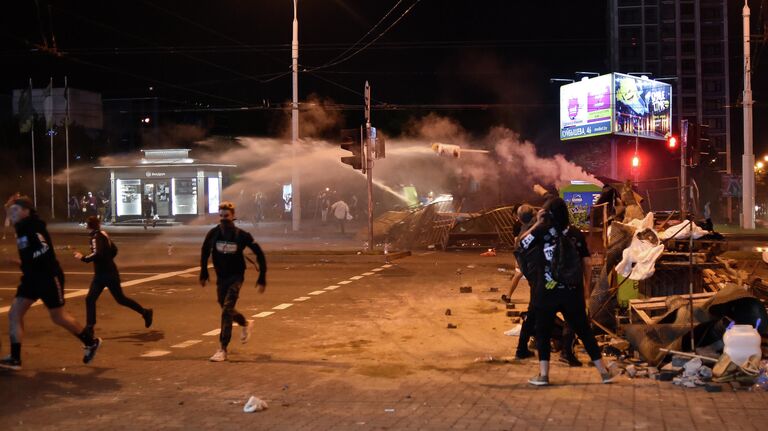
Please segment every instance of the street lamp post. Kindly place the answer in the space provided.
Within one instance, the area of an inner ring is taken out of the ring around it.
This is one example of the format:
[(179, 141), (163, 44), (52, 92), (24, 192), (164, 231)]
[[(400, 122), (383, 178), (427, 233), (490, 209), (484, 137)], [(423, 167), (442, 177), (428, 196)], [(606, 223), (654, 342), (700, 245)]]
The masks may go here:
[(292, 47), (291, 51), (292, 63), (292, 113), (291, 117), (292, 161), (291, 191), (292, 231), (296, 232), (300, 230), (301, 214), (300, 173), (298, 164), (296, 158), (300, 153), (299, 146), (299, 123), (298, 100), (298, 35), (297, 0), (293, 0), (293, 7), (294, 13), (292, 29)]
[(742, 13), (743, 19), (743, 36), (744, 62), (743, 67), (744, 79), (743, 104), (744, 150), (742, 160), (742, 179), (743, 183), (742, 198), (742, 228), (747, 229), (755, 229), (755, 182), (754, 175), (751, 174), (755, 163), (753, 151), (752, 120), (751, 62), (750, 57), (750, 9), (746, 0), (745, 1)]

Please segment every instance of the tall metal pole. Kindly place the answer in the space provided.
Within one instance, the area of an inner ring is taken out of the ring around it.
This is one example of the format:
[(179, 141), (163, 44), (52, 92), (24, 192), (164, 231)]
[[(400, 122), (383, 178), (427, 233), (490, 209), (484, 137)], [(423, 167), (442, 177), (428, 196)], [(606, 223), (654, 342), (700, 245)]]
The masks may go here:
[(292, 199), (292, 230), (295, 232), (300, 230), (301, 214), (300, 175), (297, 159), (297, 155), (300, 151), (299, 146), (299, 123), (298, 100), (298, 35), (297, 0), (293, 0), (294, 10), (294, 14), (292, 30), (292, 105), (291, 130), (292, 144), (292, 179), (291, 183)]
[(744, 77), (743, 105), (744, 147), (744, 151), (742, 159), (742, 178), (743, 182), (742, 205), (742, 228), (747, 229), (755, 229), (755, 188), (753, 142), (752, 127), (753, 118), (752, 112), (751, 70), (750, 47), (750, 9), (746, 0), (742, 11), (743, 21)]
[[(66, 192), (67, 204), (67, 219), (71, 220), (72, 216), (70, 207), (69, 202), (70, 196), (70, 182), (69, 159), (69, 140), (68, 136), (69, 114), (69, 102), (68, 83), (66, 75), (65, 77), (65, 104), (66, 102), (65, 111), (65, 141), (66, 163), (66, 186), (67, 194)], [(110, 199), (114, 199), (113, 195)]]
[[(34, 135), (35, 121), (34, 114), (32, 120), (31, 135), (32, 157), (32, 166), (33, 188), (33, 202), (35, 207), (37, 207), (37, 198), (36, 175), (36, 171), (35, 148), (35, 139)], [(31, 77), (29, 80), (30, 92), (30, 98), (32, 98), (32, 90), (33, 90)]]
[(374, 250), (373, 233), (373, 171), (372, 173), (374, 163), (373, 158), (371, 134), (371, 123), (370, 108), (371, 98), (370, 94), (371, 90), (368, 81), (366, 81), (364, 94), (365, 100), (365, 118), (366, 122), (365, 127), (365, 155), (367, 179), (368, 227), (368, 250)]
[(681, 144), (680, 183), (680, 199), (681, 219), (684, 218), (688, 210), (688, 201), (687, 196), (688, 191), (687, 187), (688, 183), (687, 174), (687, 158), (688, 136), (688, 120), (683, 119), (680, 123), (681, 137)]
[[(51, 195), (51, 219), (55, 218), (55, 214), (54, 203), (55, 199), (54, 194), (54, 161), (53, 140), (54, 134), (53, 125), (53, 121), (52, 124), (51, 129), (47, 131), (50, 138), (50, 159), (51, 173), (50, 177)], [(53, 81), (51, 76), (49, 85), (50, 91), (49, 97), (51, 98), (51, 112), (50, 110), (51, 121), (53, 117)]]

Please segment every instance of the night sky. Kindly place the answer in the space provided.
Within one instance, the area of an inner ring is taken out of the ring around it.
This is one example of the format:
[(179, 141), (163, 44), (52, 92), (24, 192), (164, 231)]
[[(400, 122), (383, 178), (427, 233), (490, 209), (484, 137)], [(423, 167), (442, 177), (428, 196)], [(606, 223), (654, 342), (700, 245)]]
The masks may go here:
[[(300, 99), (313, 95), (333, 104), (360, 105), (364, 80), (372, 83), (374, 102), (390, 106), (388, 111), (374, 112), (374, 121), (392, 133), (409, 118), (435, 111), (458, 119), (471, 132), (482, 133), (494, 125), (508, 126), (540, 145), (557, 145), (557, 85), (548, 83), (551, 77), (573, 78), (576, 71), (608, 73), (607, 2), (543, 2), (443, 0), (364, 1), (342, 0), (303, 0), (299, 1), (300, 41)], [(216, 119), (226, 118), (229, 130), (216, 130), (217, 122), (212, 121), (212, 131), (265, 134), (277, 132), (264, 115), (257, 112), (229, 112), (228, 108), (269, 106), (272, 110), (289, 100), (291, 84), (289, 73), (292, 8), (291, 0), (249, 1), (37, 1), (5, 7), (1, 55), (3, 74), (1, 93), (22, 87), (30, 76), (39, 88), (44, 86), (51, 75), (60, 82), (66, 74), (72, 86), (101, 92), (104, 98), (160, 97), (162, 109), (200, 110)], [(398, 21), (373, 44), (342, 63), (318, 69), (346, 52), (350, 55)], [(755, 99), (759, 102), (768, 89), (765, 69), (756, 69)], [(35, 45), (51, 44), (54, 35), (59, 56), (35, 49)], [(346, 110), (346, 123), (355, 125), (363, 117), (360, 111)], [(358, 46), (353, 45), (391, 9), (391, 14)], [(756, 136), (758, 151), (768, 150), (765, 134)], [(738, 39), (731, 48), (736, 67), (741, 51)], [(755, 123), (766, 116), (758, 102)], [(740, 68), (734, 70), (736, 88), (740, 87)], [(731, 18), (731, 24), (740, 23), (738, 15)], [(737, 117), (733, 129), (742, 128)]]

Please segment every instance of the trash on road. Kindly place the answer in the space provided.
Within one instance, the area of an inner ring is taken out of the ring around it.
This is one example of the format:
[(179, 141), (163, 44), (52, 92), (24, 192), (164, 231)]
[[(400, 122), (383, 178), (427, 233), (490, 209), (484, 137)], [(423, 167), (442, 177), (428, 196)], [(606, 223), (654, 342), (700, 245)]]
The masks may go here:
[(447, 329), (457, 329), (457, 325), (450, 323), (447, 324)]
[(522, 325), (518, 324), (509, 330), (505, 331), (503, 335), (510, 336), (519, 336), (521, 332)]
[(449, 307), (447, 310), (446, 308), (445, 315), (447, 316), (451, 316), (452, 314), (451, 310)]
[(491, 248), (484, 252), (480, 254), (480, 256), (485, 257), (493, 257), (497, 255), (496, 250)]
[(460, 293), (472, 293), (472, 287), (470, 286), (461, 286), (460, 289)]
[(243, 410), (246, 413), (250, 413), (262, 411), (268, 409), (268, 404), (263, 400), (255, 396), (251, 396), (248, 400), (246, 404), (244, 405)]

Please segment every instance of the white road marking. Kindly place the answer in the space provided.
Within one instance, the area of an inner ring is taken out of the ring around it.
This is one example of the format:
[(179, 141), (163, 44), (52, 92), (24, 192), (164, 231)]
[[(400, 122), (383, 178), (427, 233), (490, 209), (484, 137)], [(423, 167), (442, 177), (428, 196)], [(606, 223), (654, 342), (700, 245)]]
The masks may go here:
[(359, 280), (363, 278), (363, 276), (354, 276), (349, 278), (351, 279), (349, 280)]
[(368, 272), (361, 274), (364, 276), (368, 276), (375, 275), (375, 273), (373, 272)]
[(251, 316), (257, 318), (262, 318), (267, 317), (275, 313), (271, 311), (265, 311)]
[(385, 264), (384, 266), (383, 264), (381, 268), (390, 268), (394, 265), (389, 264)]
[(190, 278), (197, 277), (197, 275), (193, 274), (180, 274), (179, 277), (186, 278)]
[(272, 308), (274, 310), (283, 310), (288, 308), (294, 305), (295, 304), (289, 303), (282, 303), (284, 304), (280, 304)]
[(437, 252), (433, 251), (427, 251), (429, 252), (420, 253), (421, 257), (422, 256), (433, 254)]
[(302, 302), (310, 299), (312, 298), (308, 297), (303, 296), (298, 298), (293, 299), (293, 301), (298, 302)]
[(384, 269), (382, 268), (374, 268), (376, 269), (372, 269), (371, 271), (376, 272), (382, 271)]
[(343, 281), (341, 281), (336, 284), (342, 285), (345, 285), (350, 283), (353, 281), (345, 280)]
[[(0, 287), (0, 290), (9, 290), (16, 291), (17, 289), (17, 287)], [(83, 289), (81, 289), (65, 288), (64, 290), (67, 291), (78, 291)]]
[(216, 336), (220, 334), (221, 330), (222, 329), (218, 328), (202, 334), (204, 336)]
[(188, 340), (181, 343), (174, 345), (171, 346), (171, 348), (186, 348), (191, 346), (202, 342), (202, 340)]
[[(156, 275), (161, 273), (153, 272), (120, 272), (121, 275)], [(66, 271), (65, 275), (94, 275), (93, 271)], [(22, 275), (21, 271), (17, 270), (18, 271), (0, 271), (0, 274)]]
[(341, 286), (333, 285), (325, 288), (322, 290), (330, 291), (338, 289)]
[(151, 350), (139, 356), (148, 358), (157, 357), (158, 357), (170, 354), (171, 352), (172, 351), (164, 350)]
[[(123, 288), (129, 287), (148, 282), (170, 278), (179, 275), (199, 271), (199, 266), (195, 266), (184, 270), (158, 274), (148, 277), (128, 281), (121, 284)], [(83, 296), (87, 295), (88, 289), (80, 289), (64, 295), (65, 300), (66, 299)], [(8, 312), (11, 306), (6, 306), (4, 307), (0, 307), (0, 314)], [(32, 305), (35, 306), (42, 304), (42, 301), (37, 301)], [(209, 268), (213, 267), (209, 264)], [(68, 271), (66, 274), (70, 274)]]
[(318, 290), (318, 291), (309, 292), (308, 295), (315, 295), (313, 296), (319, 295), (324, 293), (326, 292), (322, 290)]

